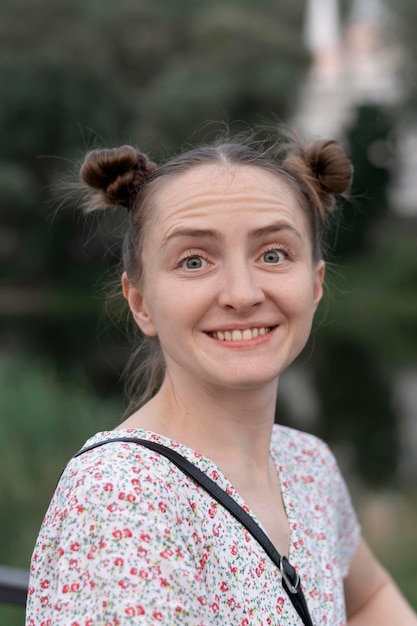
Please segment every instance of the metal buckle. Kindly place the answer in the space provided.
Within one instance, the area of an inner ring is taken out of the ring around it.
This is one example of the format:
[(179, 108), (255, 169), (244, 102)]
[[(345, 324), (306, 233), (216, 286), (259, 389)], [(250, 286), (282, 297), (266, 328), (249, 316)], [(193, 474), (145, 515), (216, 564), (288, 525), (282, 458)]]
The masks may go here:
[(300, 580), (299, 574), (295, 571), (296, 577), (295, 586), (288, 577), (287, 573), (285, 571), (283, 564), (283, 558), (285, 558), (286, 557), (281, 557), (280, 562), (280, 568), (281, 575), (287, 586), (289, 591), (293, 594), (294, 594), (298, 593), (298, 589)]

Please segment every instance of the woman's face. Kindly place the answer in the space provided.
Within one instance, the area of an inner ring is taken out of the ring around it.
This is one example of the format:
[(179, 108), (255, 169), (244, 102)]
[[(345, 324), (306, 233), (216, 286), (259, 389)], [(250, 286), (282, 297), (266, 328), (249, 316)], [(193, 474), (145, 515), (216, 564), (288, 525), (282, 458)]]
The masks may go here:
[(255, 387), (273, 381), (297, 357), (308, 339), (315, 309), (322, 295), (324, 262), (313, 262), (311, 238), (307, 221), (295, 194), (284, 180), (255, 166), (225, 168), (217, 164), (206, 164), (166, 180), (153, 194), (154, 213), (147, 227), (143, 252), (143, 280), (138, 287), (123, 283), (134, 317), (145, 334), (158, 337), (165, 357), (168, 375), (174, 380), (177, 376), (190, 383), (235, 388)]

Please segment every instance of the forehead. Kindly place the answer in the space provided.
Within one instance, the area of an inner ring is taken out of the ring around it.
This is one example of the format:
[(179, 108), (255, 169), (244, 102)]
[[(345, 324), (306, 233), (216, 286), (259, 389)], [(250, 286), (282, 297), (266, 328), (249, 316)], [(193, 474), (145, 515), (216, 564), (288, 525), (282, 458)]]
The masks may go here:
[(160, 180), (152, 195), (153, 212), (158, 228), (165, 231), (185, 222), (201, 220), (219, 222), (223, 218), (240, 216), (247, 214), (266, 219), (277, 216), (288, 219), (302, 227), (306, 228), (306, 218), (299, 196), (288, 181), (282, 176), (255, 166), (248, 165), (240, 166), (224, 166), (220, 164), (207, 164), (197, 166), (183, 173)]

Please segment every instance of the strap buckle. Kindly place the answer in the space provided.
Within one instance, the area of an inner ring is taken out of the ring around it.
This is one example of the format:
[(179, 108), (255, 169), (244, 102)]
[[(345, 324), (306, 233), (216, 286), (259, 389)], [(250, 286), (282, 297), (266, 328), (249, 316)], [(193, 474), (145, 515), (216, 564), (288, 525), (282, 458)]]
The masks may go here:
[[(279, 570), (280, 568), (281, 575), (286, 584), (287, 587), (290, 593), (297, 594), (299, 590), (300, 579), (299, 575), (284, 555), (280, 559)], [(292, 570), (291, 576), (295, 576), (295, 584), (290, 580), (289, 576), (284, 567), (284, 563), (283, 562), (285, 558), (285, 561)]]

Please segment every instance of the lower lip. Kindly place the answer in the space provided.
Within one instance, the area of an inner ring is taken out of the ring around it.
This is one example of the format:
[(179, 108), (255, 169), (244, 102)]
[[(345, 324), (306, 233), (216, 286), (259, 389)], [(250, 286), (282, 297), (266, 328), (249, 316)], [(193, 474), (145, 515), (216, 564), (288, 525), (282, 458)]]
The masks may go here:
[(245, 348), (250, 348), (267, 343), (271, 338), (277, 327), (275, 325), (269, 332), (264, 335), (254, 338), (246, 340), (238, 340), (234, 341), (230, 340), (220, 340), (207, 333), (207, 336), (211, 339), (217, 343), (215, 344), (222, 346), (226, 348), (234, 348), (238, 349)]

